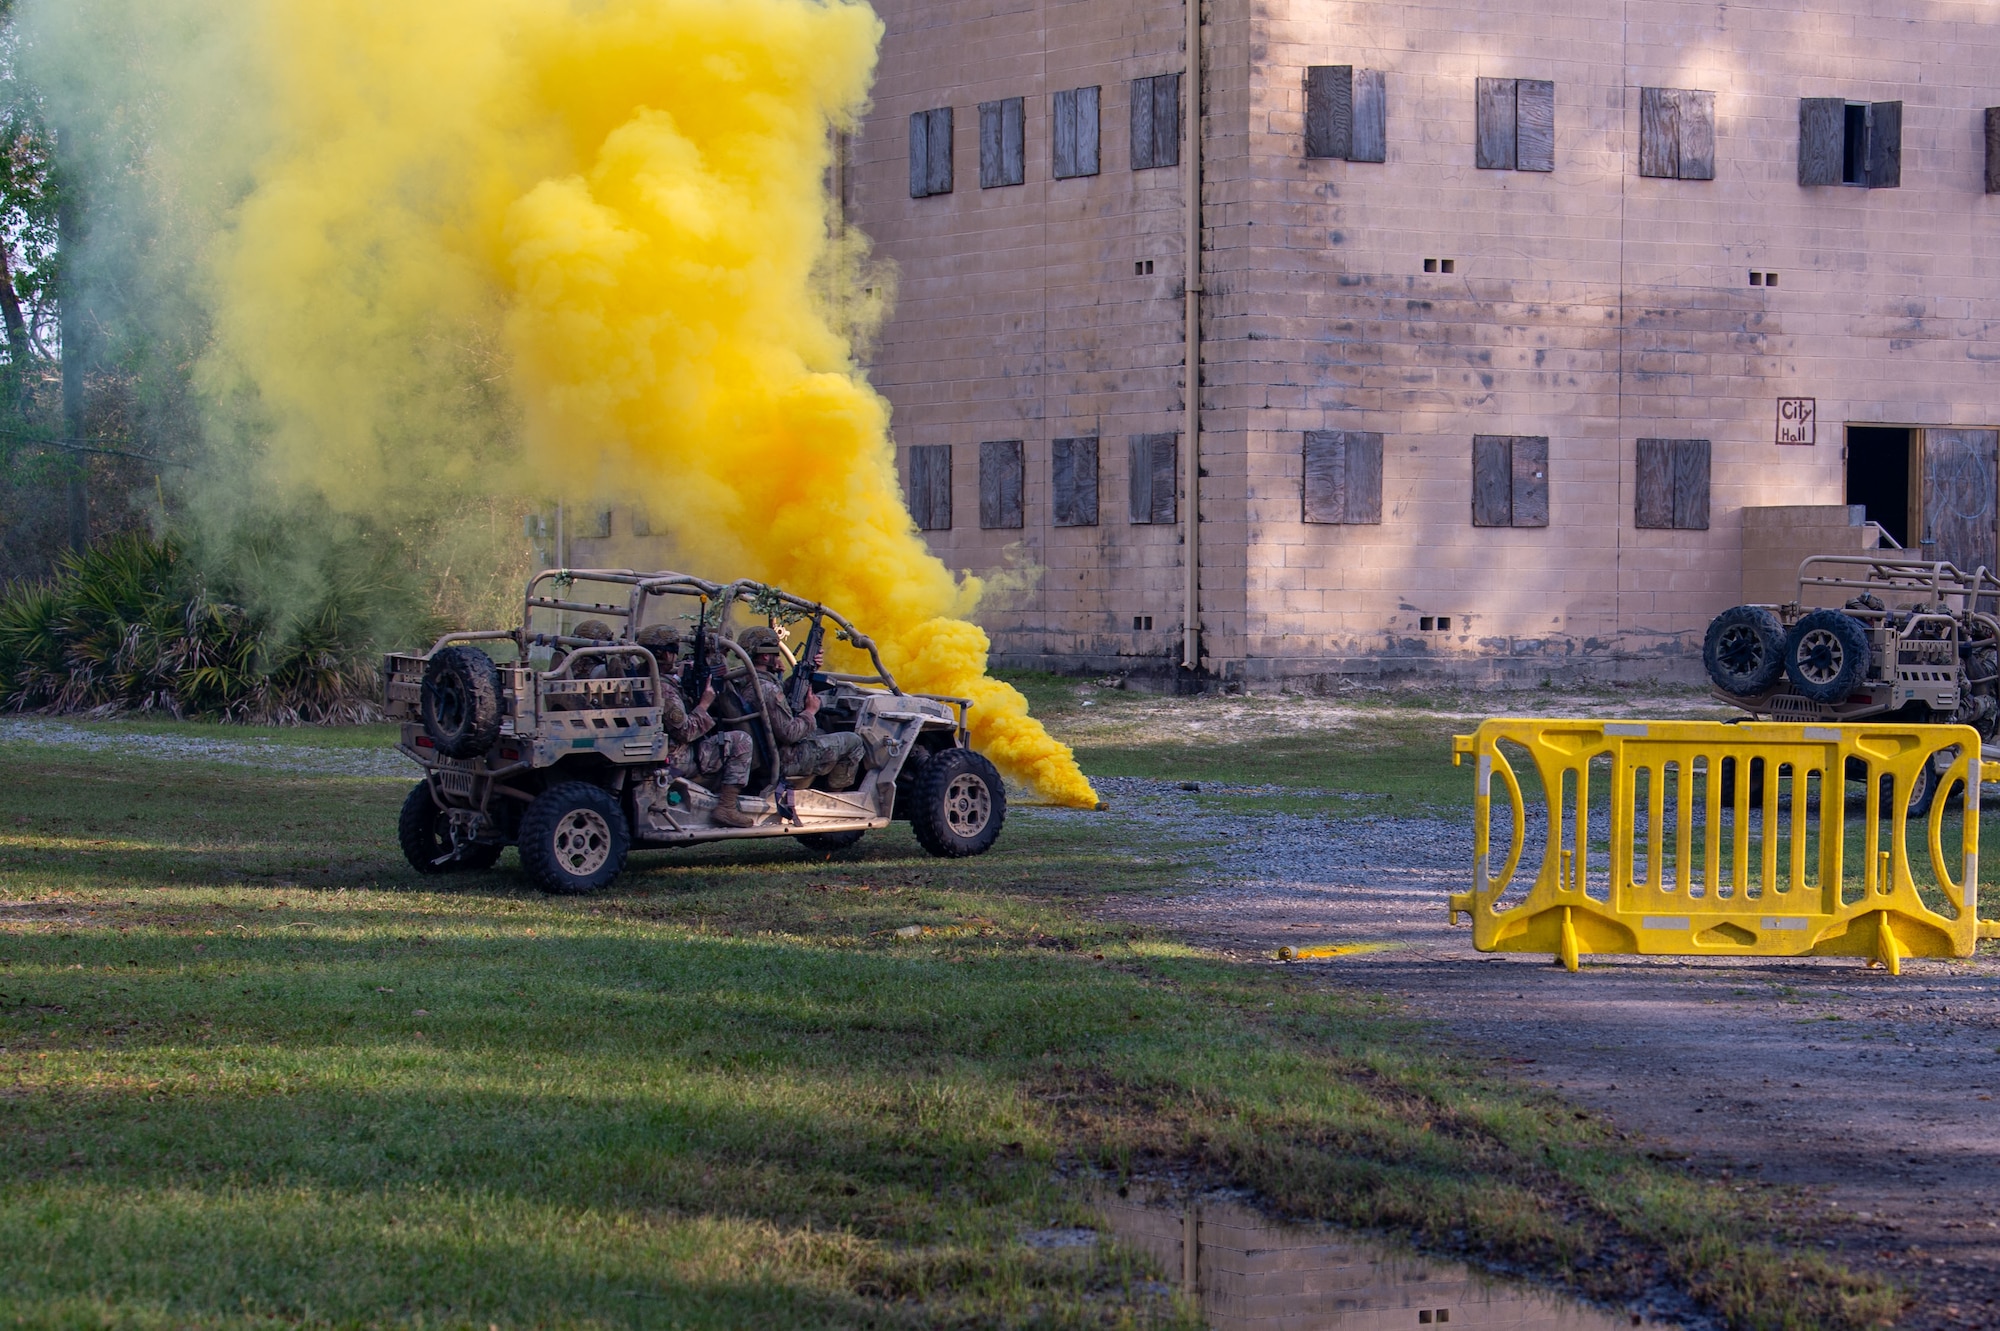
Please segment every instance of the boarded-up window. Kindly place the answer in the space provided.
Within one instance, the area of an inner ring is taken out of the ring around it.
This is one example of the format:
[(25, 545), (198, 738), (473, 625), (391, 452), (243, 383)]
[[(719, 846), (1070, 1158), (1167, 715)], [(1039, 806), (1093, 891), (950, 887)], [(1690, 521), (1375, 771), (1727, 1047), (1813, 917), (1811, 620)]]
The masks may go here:
[(1475, 129), (1475, 165), (1481, 169), (1550, 172), (1554, 164), (1554, 83), (1546, 80), (1481, 78), (1476, 81)]
[(943, 530), (952, 527), (951, 450), (949, 445), (914, 446), (909, 449), (908, 497), (911, 514), (921, 530)]
[(1131, 82), (1130, 120), (1131, 128), (1131, 165), (1134, 170), (1176, 166), (1179, 160), (1180, 121), (1179, 90), (1180, 74), (1174, 73), (1136, 79)]
[(1018, 529), (1023, 527), (1023, 487), (1024, 475), (1023, 442), (1018, 440), (983, 442), (980, 447), (980, 524), (983, 529)]
[(1642, 87), (1640, 97), (1640, 135), (1639, 174), (1646, 177), (1695, 180), (1714, 179), (1714, 93), (1709, 91)]
[(1640, 439), (1637, 443), (1637, 475), (1635, 525), (1640, 528), (1702, 530), (1709, 528), (1711, 441), (1704, 439)]
[(1309, 66), (1304, 77), (1307, 102), (1305, 155), (1310, 158), (1330, 158), (1364, 162), (1386, 161), (1385, 81), (1382, 71), (1340, 66)]
[(1548, 438), (1543, 436), (1523, 437), (1480, 435), (1473, 439), (1472, 521), (1474, 526), (1546, 527), (1549, 523)]
[(1096, 175), (1099, 171), (1099, 89), (1093, 86), (1054, 93), (1053, 102), (1053, 176), (1059, 179)]
[(1383, 435), (1376, 432), (1332, 430), (1305, 432), (1303, 456), (1303, 520), (1308, 523), (1381, 523)]
[(951, 193), (953, 187), (952, 166), (953, 111), (949, 106), (915, 113), (911, 116), (909, 132), (909, 184), (912, 198)]
[(2000, 107), (1985, 108), (1984, 115), (1985, 168), (1985, 193), (2000, 194)]
[(1855, 185), (1870, 188), (1900, 187), (1902, 102), (1857, 103), (1838, 98), (1803, 98), (1800, 103), (1800, 135), (1797, 176), (1801, 186)]
[(1863, 184), (1869, 188), (1894, 188), (1900, 186), (1901, 136), (1902, 103), (1898, 101), (1872, 103), (1867, 109), (1865, 169)]
[(980, 103), (980, 182), (982, 189), (1024, 184), (1024, 101), (1021, 97)]
[(1178, 436), (1174, 432), (1131, 436), (1130, 441), (1130, 521), (1136, 524), (1170, 524), (1176, 521), (1177, 447)]
[(1099, 519), (1099, 440), (1095, 437), (1053, 439), (1051, 449), (1051, 485), (1053, 522), (1055, 526), (1097, 526)]

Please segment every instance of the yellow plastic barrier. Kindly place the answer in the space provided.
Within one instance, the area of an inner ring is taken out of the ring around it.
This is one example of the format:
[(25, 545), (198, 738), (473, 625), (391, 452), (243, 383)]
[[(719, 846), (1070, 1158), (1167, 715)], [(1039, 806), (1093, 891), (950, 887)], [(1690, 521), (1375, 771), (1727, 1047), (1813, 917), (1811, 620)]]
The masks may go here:
[[(1474, 885), (1450, 898), (1451, 922), (1469, 914), (1479, 951), (1551, 952), (1573, 972), (1586, 954), (1864, 956), (1898, 974), (1903, 957), (1970, 957), (1979, 937), (2000, 933), (1977, 918), (1979, 792), (1982, 779), (2000, 779), (2000, 763), (1981, 764), (1978, 732), (1962, 726), (1500, 719), (1454, 740), (1454, 761), (1476, 760)], [(1939, 772), (1939, 796), (1912, 829), (1911, 795), (1927, 763)], [(1506, 795), (1505, 856), (1494, 869), (1494, 779)], [(1911, 864), (1910, 831), (1924, 832), (1929, 880), (1920, 888)], [(1517, 884), (1531, 836), (1539, 841), (1540, 864)], [(1945, 824), (1956, 813), (1955, 855), (1944, 844)], [(1524, 796), (1524, 775), (1539, 785), (1539, 807)]]

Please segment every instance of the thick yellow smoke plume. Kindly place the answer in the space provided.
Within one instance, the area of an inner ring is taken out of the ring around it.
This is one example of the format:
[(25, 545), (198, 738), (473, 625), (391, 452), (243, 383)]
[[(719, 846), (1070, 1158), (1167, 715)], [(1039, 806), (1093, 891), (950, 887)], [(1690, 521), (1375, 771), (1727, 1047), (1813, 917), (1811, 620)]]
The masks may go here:
[[(925, 549), (899, 497), (885, 403), (856, 369), (838, 312), (854, 287), (828, 223), (832, 132), (853, 125), (871, 82), (881, 24), (865, 5), (828, 0), (152, 0), (143, 22), (230, 34), (213, 59), (242, 66), (214, 95), (238, 98), (257, 127), (244, 199), (214, 252), (216, 352), (206, 370), (211, 395), (254, 389), (266, 485), (317, 494), (357, 512), (420, 491), (627, 499), (672, 530), (677, 547), (705, 574), (755, 577), (837, 607), (871, 632), (905, 687), (971, 697), (974, 742), (1007, 773), (1062, 804), (1096, 798), (1068, 751), (1032, 719), (1019, 692), (986, 676), (987, 636), (965, 618), (979, 597)], [(481, 383), (505, 382), (513, 443), (480, 445), (461, 439)]]

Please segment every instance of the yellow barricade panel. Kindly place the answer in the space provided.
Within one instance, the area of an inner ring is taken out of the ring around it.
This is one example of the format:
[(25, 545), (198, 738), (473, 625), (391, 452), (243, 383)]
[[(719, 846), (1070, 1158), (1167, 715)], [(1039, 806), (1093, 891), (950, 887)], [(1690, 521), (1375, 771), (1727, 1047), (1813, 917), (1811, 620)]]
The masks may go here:
[(2000, 778), (2000, 764), (1982, 765), (1979, 734), (1968, 726), (1497, 719), (1454, 741), (1454, 761), (1474, 760), (1476, 829), (1472, 888), (1450, 897), (1451, 920), (1469, 914), (1479, 951), (1550, 952), (1573, 970), (1588, 953), (1865, 957), (1899, 973), (1903, 957), (1969, 957), (1983, 931), (1977, 913), (1979, 795), (1982, 779)]

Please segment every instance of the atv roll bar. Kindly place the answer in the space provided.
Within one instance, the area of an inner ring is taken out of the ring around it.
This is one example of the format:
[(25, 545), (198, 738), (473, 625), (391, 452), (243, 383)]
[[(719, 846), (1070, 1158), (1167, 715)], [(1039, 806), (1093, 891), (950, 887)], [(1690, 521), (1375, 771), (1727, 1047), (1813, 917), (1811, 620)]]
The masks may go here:
[[(1808, 587), (1929, 594), (1937, 602), (1954, 595), (1967, 598), (1965, 610), (1976, 610), (1976, 600), (2000, 595), (2000, 579), (1983, 566), (1968, 574), (1949, 562), (1861, 555), (1815, 555), (1800, 562), (1797, 581), (1801, 596)], [(1818, 574), (1808, 571), (1820, 567), (1831, 571)], [(1856, 569), (1859, 573), (1842, 574), (1845, 569)]]
[[(642, 596), (690, 593), (715, 601), (719, 613), (726, 613), (729, 604), (754, 597), (769, 597), (806, 615), (818, 613), (835, 623), (848, 643), (868, 654), (876, 671), (875, 678), (852, 676), (852, 682), (877, 682), (899, 697), (904, 694), (886, 668), (873, 641), (838, 612), (770, 586), (746, 578), (721, 584), (674, 571), (643, 573), (628, 569), (549, 569), (533, 575), (528, 586), (520, 636), (525, 657), (527, 611), (538, 608), (619, 615), (635, 625), (640, 618)], [(626, 607), (569, 601), (536, 593), (543, 582), (552, 582), (559, 590), (578, 580), (634, 587), (632, 602)], [(509, 632), (493, 636), (518, 636)]]

